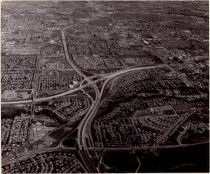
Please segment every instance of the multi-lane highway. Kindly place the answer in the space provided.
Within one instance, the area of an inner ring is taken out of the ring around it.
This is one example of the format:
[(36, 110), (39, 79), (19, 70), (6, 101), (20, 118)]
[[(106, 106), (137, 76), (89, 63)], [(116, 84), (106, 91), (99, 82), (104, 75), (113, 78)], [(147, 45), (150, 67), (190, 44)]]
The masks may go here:
[(91, 127), (91, 123), (97, 112), (97, 110), (98, 110), (102, 95), (103, 95), (104, 89), (107, 83), (112, 79), (118, 76), (132, 71), (136, 71), (148, 69), (161, 67), (165, 66), (164, 64), (162, 65), (152, 66), (140, 67), (128, 69), (123, 70), (107, 75), (106, 78), (105, 82), (103, 84), (102, 88), (95, 101), (95, 105), (93, 106), (92, 111), (87, 118), (89, 119), (87, 120), (84, 128), (83, 129), (83, 135), (81, 134), (80, 136), (78, 133), (80, 139), (81, 139), (80, 143), (83, 144), (84, 148), (87, 148), (86, 141), (87, 138), (85, 137), (88, 137), (89, 142), (90, 140), (89, 144), (93, 145), (93, 142), (90, 141), (92, 140), (90, 128)]
[[(88, 151), (90, 147), (94, 147), (91, 134), (91, 124), (98, 110), (99, 105), (105, 88), (108, 82), (112, 79), (118, 76), (128, 72), (161, 67), (166, 66), (164, 65), (149, 66), (141, 67), (129, 68), (121, 70), (116, 72), (98, 75), (88, 77), (76, 66), (72, 60), (72, 58), (68, 51), (66, 40), (65, 32), (68, 27), (66, 27), (61, 30), (62, 41), (65, 55), (67, 61), (74, 71), (78, 73), (82, 78), (83, 76), (83, 80), (77, 88), (66, 91), (55, 95), (42, 98), (36, 98), (34, 90), (32, 99), (28, 100), (18, 101), (2, 102), (3, 105), (14, 104), (34, 103), (49, 100), (60, 97), (82, 90), (88, 97), (92, 99), (92, 104), (90, 108), (84, 117), (81, 121), (77, 129), (78, 129), (77, 143), (78, 147), (78, 151), (84, 165), (89, 172), (98, 172), (95, 166), (92, 161), (91, 156)], [(92, 87), (95, 93), (95, 97), (94, 99), (83, 90), (88, 86)], [(103, 80), (105, 80), (102, 87), (101, 91), (100, 92), (97, 86), (96, 83)], [(96, 76), (100, 77), (93, 81), (94, 77), (98, 77)], [(87, 140), (88, 142), (89, 147), (87, 145)], [(88, 82), (84, 84), (83, 83), (83, 82)]]
[[(85, 128), (87, 123), (86, 122), (88, 121), (89, 113), (95, 105), (96, 100), (97, 102), (97, 98), (99, 95), (99, 91), (96, 84), (92, 82), (90, 78), (86, 78), (88, 77), (83, 73), (82, 73), (80, 69), (75, 66), (72, 60), (69, 55), (66, 41), (65, 32), (65, 30), (69, 27), (65, 27), (62, 31), (61, 29), (62, 39), (63, 45), (66, 59), (70, 66), (82, 77), (86, 80), (89, 85), (92, 83), (91, 87), (92, 86), (93, 87), (95, 94), (96, 92), (96, 98), (94, 102), (93, 100), (91, 107), (88, 112), (83, 119), (80, 124), (78, 130), (78, 135), (79, 135), (83, 136)], [(79, 143), (81, 142), (79, 141), (78, 140), (79, 150), (79, 154), (83, 162), (86, 167), (87, 170), (91, 172), (97, 172), (96, 168), (93, 163), (89, 160), (88, 155), (89, 155), (87, 151), (82, 149), (83, 145)], [(79, 139), (80, 138), (76, 139), (79, 140)]]
[[(92, 157), (88, 151), (94, 149), (94, 144), (92, 139), (91, 130), (91, 124), (96, 115), (99, 108), (99, 105), (105, 89), (109, 81), (123, 74), (130, 72), (143, 70), (147, 69), (158, 68), (167, 66), (166, 64), (162, 64), (151, 66), (128, 68), (115, 72), (104, 74), (96, 75), (89, 77), (88, 77), (76, 66), (72, 60), (72, 58), (69, 54), (66, 41), (65, 32), (65, 30), (69, 27), (67, 27), (62, 30), (61, 29), (63, 48), (64, 48), (65, 56), (67, 61), (74, 71), (78, 73), (83, 79), (79, 86), (77, 88), (73, 89), (51, 96), (40, 98), (36, 98), (36, 90), (37, 89), (33, 90), (33, 94), (32, 99), (28, 100), (18, 101), (2, 102), (2, 105), (17, 104), (31, 103), (34, 104), (37, 102), (45, 101), (71, 94), (81, 90), (82, 91), (91, 99), (92, 103), (89, 109), (82, 120), (77, 128), (78, 132), (77, 139), (77, 146), (79, 155), (82, 160), (83, 164), (88, 172), (99, 172), (96, 167), (92, 161)], [(95, 93), (95, 99), (91, 96), (85, 91), (85, 87), (89, 87), (88, 86), (93, 88), (93, 89)], [(105, 80), (102, 87), (100, 91), (99, 90), (96, 84), (97, 82)], [(125, 150), (135, 150), (132, 148), (125, 148)], [(103, 148), (97, 148), (94, 150), (103, 150)], [(116, 150), (119, 148), (111, 148), (111, 150)], [(96, 80), (92, 79), (96, 78)]]
[[(90, 81), (89, 82), (74, 89), (71, 89), (67, 91), (61, 93), (46, 97), (41, 98), (37, 98), (36, 97), (35, 102), (38, 102), (50, 100), (54, 98), (58, 98), (66, 95), (71, 94), (85, 88), (85, 87), (90, 86), (97, 83), (97, 82), (102, 81), (108, 79), (108, 80), (114, 77), (127, 72), (140, 70), (147, 69), (156, 68), (166, 66), (165, 64), (161, 64), (161, 65), (152, 66), (138, 67), (127, 69), (121, 70), (116, 72), (99, 75), (102, 77), (98, 79), (93, 81), (91, 79), (96, 76), (93, 76), (84, 78), (82, 82), (83, 82), (89, 79)], [(15, 104), (20, 104), (31, 103), (32, 101), (32, 99), (27, 99), (29, 100), (12, 101), (5, 102), (1, 102), (2, 105)]]

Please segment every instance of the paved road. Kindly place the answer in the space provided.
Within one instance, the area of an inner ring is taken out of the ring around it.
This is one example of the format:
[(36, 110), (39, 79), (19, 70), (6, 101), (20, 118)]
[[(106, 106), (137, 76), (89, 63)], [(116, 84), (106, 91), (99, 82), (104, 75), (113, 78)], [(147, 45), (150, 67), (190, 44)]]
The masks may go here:
[[(84, 130), (88, 136), (88, 140), (92, 141), (91, 130), (90, 131), (91, 123), (96, 114), (98, 110), (102, 95), (103, 95), (104, 89), (107, 83), (112, 79), (120, 75), (127, 73), (127, 72), (136, 71), (148, 69), (161, 67), (165, 66), (163, 63), (162, 65), (152, 66), (139, 67), (135, 68), (122, 70), (114, 73), (107, 76), (106, 75), (106, 80), (103, 85), (100, 93), (93, 109), (88, 118), (88, 120), (86, 126)], [(87, 137), (83, 135), (82, 138), (83, 143), (80, 143), (84, 145), (84, 148), (88, 148), (87, 147), (85, 140), (85, 137)], [(93, 142), (90, 142), (91, 145), (93, 145)]]
[[(84, 136), (86, 128), (86, 125), (88, 121), (89, 113), (94, 106), (96, 101), (97, 101), (97, 97), (99, 96), (99, 91), (96, 84), (92, 83), (92, 82), (85, 74), (81, 72), (81, 70), (77, 68), (78, 67), (74, 65), (74, 63), (70, 57), (68, 51), (65, 35), (65, 30), (69, 27), (66, 27), (61, 31), (63, 44), (64, 48), (65, 54), (66, 59), (71, 67), (81, 76), (88, 82), (88, 85), (92, 84), (93, 89), (96, 94), (96, 98), (93, 102), (91, 106), (91, 107), (88, 112), (84, 117), (81, 122), (78, 129), (78, 135), (80, 136)], [(79, 148), (79, 152), (80, 156), (83, 161), (84, 164), (89, 172), (97, 172), (96, 168), (92, 162), (88, 157), (89, 156), (88, 151), (84, 151), (82, 150), (83, 144), (80, 144), (80, 141), (78, 141)], [(79, 136), (78, 139), (76, 140), (79, 140)], [(81, 86), (80, 88), (82, 89)]]
[(145, 69), (156, 68), (161, 66), (162, 67), (164, 65), (157, 65), (159, 66), (141, 67), (140, 67), (132, 69), (128, 69), (124, 70), (111, 74), (105, 77), (107, 78), (104, 84), (100, 93), (99, 94), (97, 90), (96, 97), (96, 98), (88, 113), (86, 115), (79, 126), (78, 136), (77, 138), (79, 147), (83, 153), (86, 152), (86, 160), (90, 160), (91, 162), (91, 156), (88, 152), (87, 141), (86, 143), (87, 139), (89, 143), (91, 146), (94, 146), (91, 134), (91, 125), (92, 121), (96, 114), (103, 94), (104, 89), (107, 83), (113, 78), (119, 75), (132, 71), (136, 71)]
[(125, 151), (140, 150), (158, 149), (168, 149), (172, 148), (187, 147), (199, 145), (203, 144), (207, 144), (210, 142), (206, 141), (208, 142), (204, 142), (192, 144), (183, 144), (179, 145), (181, 144), (175, 145), (161, 145), (163, 146), (159, 145), (150, 146), (134, 147), (94, 147), (88, 148), (89, 150), (100, 151)]
[[(45, 101), (64, 96), (78, 91), (86, 87), (96, 83), (103, 80), (112, 78), (123, 73), (129, 72), (131, 71), (147, 69), (156, 68), (165, 66), (164, 63), (163, 65), (151, 66), (139, 67), (127, 69), (118, 71), (113, 73), (103, 74), (103, 76), (101, 78), (94, 81), (90, 81), (86, 84), (82, 85), (77, 88), (68, 90), (68, 91), (63, 92), (52, 96), (40, 98), (37, 98), (36, 101), (37, 102)], [(32, 99), (28, 99), (30, 100), (13, 101), (5, 102), (1, 102), (2, 105), (13, 104), (20, 104), (31, 103), (32, 101)], [(87, 80), (92, 78), (94, 77), (87, 77), (82, 81)]]
[(55, 151), (59, 151), (63, 150), (67, 151), (71, 150), (73, 151), (76, 149), (73, 147), (53, 147), (51, 148), (43, 148), (34, 150), (32, 151), (26, 152), (25, 151), (23, 155), (18, 157), (18, 159), (14, 158), (10, 158), (6, 160), (4, 160), (2, 161), (2, 165), (6, 165), (11, 163), (18, 162), (25, 159), (30, 158), (30, 157), (36, 155), (34, 154), (39, 154), (47, 152)]
[[(68, 53), (66, 44), (64, 31), (62, 29), (62, 35), (65, 52), (66, 57), (68, 62), (75, 71), (83, 77), (86, 82), (87, 80), (88, 84), (82, 85), (77, 88), (62, 93), (47, 97), (41, 98), (35, 99), (37, 98), (33, 98), (34, 102), (39, 102), (49, 100), (55, 98), (61, 97), (75, 92), (81, 90), (86, 87), (92, 85), (96, 94), (96, 97), (91, 106), (89, 110), (83, 119), (78, 127), (78, 136), (77, 140), (78, 140), (79, 151), (80, 155), (83, 160), (83, 162), (87, 165), (89, 165), (85, 167), (92, 169), (89, 171), (93, 172), (92, 171), (96, 172), (92, 163), (91, 162), (90, 155), (88, 152), (88, 150), (86, 142), (86, 136), (88, 139), (90, 144), (93, 145), (92, 138), (90, 130), (91, 123), (96, 114), (105, 87), (108, 82), (113, 78), (120, 75), (128, 72), (141, 70), (155, 68), (162, 67), (166, 65), (149, 66), (132, 68), (130, 69), (126, 69), (119, 71), (113, 73), (103, 74), (100, 79), (93, 81), (89, 80), (96, 76), (90, 77), (86, 77), (73, 63), (70, 58)], [(2, 102), (3, 105), (14, 104), (20, 104), (29, 103), (33, 101), (31, 100), (27, 100), (23, 101)], [(101, 92), (97, 89), (96, 83), (100, 81), (105, 80), (106, 78), (106, 80), (103, 85)]]
[[(33, 98), (28, 100), (20, 101), (2, 102), (2, 105), (15, 104), (33, 103), (38, 102), (49, 100), (55, 98), (61, 97), (75, 92), (81, 90), (85, 92), (83, 89), (88, 86), (92, 86), (94, 90), (96, 96), (94, 100), (92, 98), (92, 104), (89, 110), (80, 123), (78, 127), (78, 133), (77, 142), (78, 140), (79, 153), (83, 162), (87, 169), (91, 172), (97, 172), (96, 168), (92, 162), (91, 163), (90, 155), (88, 151), (88, 149), (86, 139), (87, 138), (90, 145), (91, 146), (93, 146), (92, 138), (90, 129), (92, 121), (95, 116), (97, 112), (100, 101), (103, 94), (104, 89), (107, 83), (113, 78), (120, 75), (128, 72), (141, 70), (146, 69), (156, 68), (166, 66), (164, 65), (148, 66), (142, 67), (138, 67), (127, 69), (125, 69), (112, 73), (105, 74), (92, 76), (93, 77), (88, 77), (79, 69), (75, 66), (73, 61), (68, 52), (67, 43), (66, 44), (65, 30), (69, 27), (67, 27), (62, 30), (61, 29), (62, 39), (63, 45), (66, 59), (69, 64), (72, 68), (75, 71), (81, 76), (84, 78), (82, 82), (87, 81), (87, 84), (82, 85), (82, 83), (81, 83), (79, 87), (74, 89), (69, 90), (62, 93), (47, 97), (41, 98), (36, 98), (33, 94)], [(105, 81), (102, 88), (100, 92), (96, 84), (98, 82), (102, 80), (106, 80)], [(98, 76), (100, 76), (100, 78), (94, 81), (90, 80)]]

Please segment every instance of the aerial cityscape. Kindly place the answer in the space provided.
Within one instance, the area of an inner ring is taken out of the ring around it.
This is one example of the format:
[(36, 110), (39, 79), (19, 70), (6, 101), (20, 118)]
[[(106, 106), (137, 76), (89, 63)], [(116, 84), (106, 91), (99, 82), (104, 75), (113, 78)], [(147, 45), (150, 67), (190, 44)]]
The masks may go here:
[(1, 6), (1, 141), (2, 173), (124, 173), (201, 172), (209, 172), (209, 1), (204, 1), (2, 1)]

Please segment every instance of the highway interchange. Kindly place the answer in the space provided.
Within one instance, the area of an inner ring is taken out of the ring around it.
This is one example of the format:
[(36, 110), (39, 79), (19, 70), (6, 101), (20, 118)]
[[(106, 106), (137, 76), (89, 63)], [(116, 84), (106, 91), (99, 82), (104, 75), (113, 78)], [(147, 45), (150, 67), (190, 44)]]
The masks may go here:
[[(66, 41), (65, 32), (69, 27), (66, 27), (61, 30), (62, 41), (65, 55), (66, 59), (69, 64), (74, 70), (76, 72), (82, 77), (84, 78), (83, 80), (77, 88), (73, 89), (51, 96), (40, 98), (36, 98), (36, 90), (33, 90), (33, 92), (32, 99), (18, 101), (2, 102), (2, 105), (20, 104), (31, 103), (32, 103), (32, 110), (34, 114), (34, 105), (36, 102), (40, 102), (45, 101), (64, 96), (70, 94), (72, 94), (78, 91), (82, 90), (92, 100), (92, 104), (90, 108), (82, 120), (77, 128), (78, 132), (77, 140), (78, 150), (80, 156), (88, 172), (99, 172), (91, 161), (91, 156), (88, 151), (87, 140), (90, 142), (88, 142), (91, 146), (93, 145), (91, 133), (90, 129), (92, 121), (97, 112), (103, 93), (104, 89), (109, 81), (114, 78), (128, 72), (154, 68), (166, 66), (162, 64), (160, 65), (153, 66), (137, 67), (126, 69), (121, 70), (116, 72), (104, 74), (88, 77), (78, 68), (77, 67), (72, 60), (69, 54)], [(93, 88), (95, 95), (95, 99), (93, 99), (90, 95), (85, 92), (84, 88), (90, 86)], [(100, 92), (97, 86), (96, 83), (105, 80), (102, 87), (101, 91)], [(93, 81), (92, 79), (95, 77), (101, 77)], [(88, 82), (84, 84), (83, 83), (83, 82)], [(25, 156), (28, 154), (24, 155)]]
[[(34, 105), (36, 102), (40, 102), (49, 100), (71, 94), (81, 90), (82, 91), (92, 100), (92, 104), (88, 111), (83, 118), (77, 128), (78, 131), (77, 140), (78, 151), (81, 158), (85, 167), (88, 172), (99, 172), (92, 162), (91, 156), (89, 153), (88, 149), (92, 147), (93, 147), (93, 145), (91, 133), (90, 129), (91, 125), (91, 123), (97, 112), (103, 93), (106, 86), (109, 81), (114, 78), (128, 72), (137, 71), (147, 69), (162, 67), (166, 66), (168, 65), (163, 64), (151, 66), (140, 67), (128, 68), (111, 73), (97, 75), (89, 77), (88, 77), (76, 66), (72, 60), (71, 56), (68, 51), (65, 34), (66, 29), (70, 27), (66, 27), (61, 30), (62, 41), (66, 60), (76, 73), (77, 72), (82, 78), (83, 76), (83, 80), (78, 87), (55, 95), (41, 98), (36, 98), (36, 88), (33, 92), (32, 99), (18, 101), (2, 102), (2, 105), (20, 104), (31, 103), (32, 105), (32, 116), (34, 113)], [(93, 88), (95, 94), (95, 98), (93, 99), (90, 95), (86, 93), (84, 89), (89, 86)], [(104, 82), (101, 90), (99, 90), (96, 84), (97, 82), (105, 80), (104, 81)], [(94, 77), (100, 77), (93, 81)], [(27, 153), (23, 156), (25, 157), (29, 154)], [(83, 82), (87, 82), (84, 85)], [(30, 153), (35, 153), (34, 151)], [(88, 146), (87, 143), (87, 139), (88, 141)], [(19, 156), (18, 159), (20, 158)]]
[[(34, 117), (35, 105), (38, 102), (48, 101), (54, 99), (67, 96), (66, 95), (72, 94), (76, 95), (76, 92), (82, 91), (91, 101), (91, 106), (87, 109), (85, 114), (77, 127), (75, 127), (70, 133), (77, 131), (76, 143), (76, 147), (65, 147), (62, 143), (64, 139), (68, 137), (69, 133), (67, 136), (63, 137), (59, 144), (55, 147), (51, 147), (40, 149), (35, 149), (31, 151), (25, 151), (26, 147), (24, 145), (18, 150), (23, 152), (22, 153), (18, 153), (11, 157), (6, 158), (3, 163), (4, 165), (13, 162), (17, 162), (21, 160), (29, 157), (37, 153), (41, 152), (57, 150), (77, 150), (82, 163), (86, 171), (93, 173), (100, 172), (93, 162), (93, 157), (90, 152), (94, 152), (107, 150), (116, 151), (120, 150), (123, 151), (132, 151), (146, 149), (155, 149), (164, 148), (166, 149), (171, 148), (193, 146), (192, 144), (188, 144), (168, 145), (161, 146), (155, 145), (156, 146), (138, 147), (121, 147), (120, 149), (116, 147), (102, 148), (104, 147), (94, 147), (94, 145), (91, 133), (91, 125), (98, 111), (101, 100), (105, 90), (108, 84), (111, 80), (116, 79), (120, 76), (126, 73), (156, 68), (162, 68), (167, 67), (173, 71), (166, 63), (158, 64), (150, 66), (134, 67), (129, 67), (113, 72), (104, 74), (100, 74), (91, 76), (87, 76), (74, 64), (73, 59), (71, 54), (69, 54), (65, 32), (71, 26), (67, 26), (61, 30), (62, 43), (66, 60), (70, 66), (82, 79), (82, 80), (78, 86), (72, 89), (72, 88), (64, 92), (49, 96), (40, 98), (37, 98), (37, 84), (38, 78), (36, 77), (34, 82), (34, 88), (32, 91), (31, 99), (16, 101), (1, 102), (2, 106), (14, 105), (23, 104), (31, 104), (31, 120)], [(92, 96), (85, 91), (87, 87), (91, 88), (94, 95)], [(102, 82), (102, 86), (99, 88), (97, 85), (98, 82)], [(67, 127), (69, 123), (65, 124), (58, 128), (59, 129), (62, 127)], [(200, 143), (195, 143), (193, 145), (197, 145)], [(180, 141), (181, 136), (177, 139)], [(141, 164), (139, 161), (139, 168)]]
[[(100, 3), (96, 2), (78, 3), (61, 3), (57, 2), (47, 3), (14, 3), (2, 4), (3, 19), (2, 30), (3, 85), (2, 110), (2, 138), (2, 169), (12, 168), (8, 173), (18, 168), (23, 172), (29, 171), (45, 171), (50, 172), (54, 169), (58, 172), (72, 172), (77, 171), (77, 167), (82, 166), (80, 172), (92, 173), (109, 172), (172, 172), (176, 171), (195, 172), (209, 171), (209, 163), (207, 157), (209, 140), (208, 111), (208, 70), (209, 66), (208, 57), (208, 29), (207, 25), (209, 17), (207, 7), (209, 3), (181, 3), (177, 2), (169, 3)], [(62, 156), (55, 153), (51, 156), (47, 154), (61, 151), (64, 157), (66, 152), (81, 164), (76, 166), (70, 160), (64, 163)], [(132, 155), (136, 161), (128, 160), (127, 154)], [(170, 73), (165, 73), (164, 69), (168, 69)], [(27, 118), (22, 116), (27, 112)], [(58, 163), (54, 163), (58, 157)], [(60, 169), (66, 167), (65, 171)]]

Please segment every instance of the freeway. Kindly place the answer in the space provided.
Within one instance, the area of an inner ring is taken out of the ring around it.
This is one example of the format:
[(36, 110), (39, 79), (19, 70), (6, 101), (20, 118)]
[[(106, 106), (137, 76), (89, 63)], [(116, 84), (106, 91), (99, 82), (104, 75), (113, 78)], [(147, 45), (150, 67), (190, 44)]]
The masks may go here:
[[(85, 116), (82, 120), (78, 127), (78, 135), (77, 139), (78, 141), (79, 153), (83, 161), (84, 165), (86, 165), (87, 170), (95, 172), (97, 172), (95, 166), (91, 163), (90, 154), (88, 153), (88, 149), (86, 143), (86, 137), (90, 140), (90, 144), (93, 145), (91, 133), (90, 131), (91, 123), (96, 114), (105, 87), (108, 82), (115, 77), (124, 74), (128, 72), (142, 70), (156, 68), (165, 66), (165, 64), (158, 65), (154, 66), (136, 67), (135, 68), (125, 69), (112, 73), (105, 74), (101, 75), (101, 78), (94, 81), (89, 80), (97, 76), (86, 77), (73, 63), (70, 59), (68, 52), (69, 51), (65, 51), (65, 54), (68, 62), (77, 73), (84, 77), (83, 83), (85, 81), (89, 82), (87, 84), (81, 85), (77, 88), (58, 94), (52, 96), (41, 98), (33, 98), (34, 102), (39, 102), (49, 100), (55, 98), (61, 97), (75, 92), (81, 90), (83, 91), (83, 87), (84, 88), (88, 86), (93, 85), (96, 96), (95, 100), (92, 99), (92, 104), (89, 110)], [(20, 104), (29, 103), (33, 101), (31, 100), (27, 100), (23, 101), (2, 102), (3, 105), (8, 104)], [(105, 80), (105, 81), (100, 92), (99, 91), (96, 85), (97, 81), (98, 82), (103, 80)], [(67, 49), (64, 32), (62, 29), (62, 33), (64, 48)]]
[[(113, 73), (103, 74), (103, 76), (101, 78), (94, 81), (89, 81), (87, 84), (81, 85), (78, 87), (74, 89), (70, 89), (70, 90), (57, 94), (51, 96), (40, 98), (35, 99), (35, 102), (38, 102), (50, 100), (54, 98), (58, 98), (64, 96), (78, 91), (86, 87), (96, 83), (103, 80), (112, 78), (121, 74), (124, 73), (132, 71), (147, 69), (156, 68), (165, 66), (165, 64), (161, 64), (161, 65), (152, 66), (138, 67), (128, 69), (124, 69), (119, 71), (117, 71)], [(6, 102), (1, 102), (2, 105), (13, 104), (20, 104), (31, 103), (32, 101), (32, 99), (27, 99), (29, 100), (12, 101)], [(88, 79), (95, 77), (96, 76), (93, 76), (89, 77), (85, 77), (85, 80), (84, 78), (83, 82)]]
[[(89, 77), (89, 78), (80, 71), (74, 64), (70, 58), (67, 47), (65, 35), (65, 30), (69, 27), (65, 27), (61, 32), (62, 34), (62, 39), (65, 53), (66, 59), (72, 68), (80, 75), (85, 78), (84, 79), (83, 82), (86, 81), (89, 83), (85, 84), (88, 85), (92, 84), (94, 91), (96, 95), (95, 99), (92, 104), (89, 110), (80, 123), (78, 127), (78, 135), (77, 140), (79, 149), (79, 153), (82, 160), (83, 160), (84, 164), (89, 171), (92, 172), (97, 172), (97, 170), (93, 163), (91, 161), (90, 156), (91, 156), (86, 148), (87, 147), (86, 142), (87, 132), (89, 133), (89, 137), (87, 138), (91, 139), (91, 145), (93, 145), (91, 133), (90, 135), (90, 129), (91, 123), (93, 119), (96, 114), (103, 92), (106, 83), (114, 77), (130, 71), (132, 71), (144, 69), (154, 68), (156, 66), (146, 67), (142, 67), (134, 68), (133, 70), (129, 69), (122, 70), (122, 71), (111, 74), (110, 75), (104, 77), (108, 78), (103, 85), (101, 92), (101, 94), (96, 84), (90, 79), (94, 77)], [(82, 85), (84, 86), (80, 86), (80, 88), (84, 87), (85, 85)], [(97, 81), (96, 79), (95, 83)], [(158, 65), (161, 66), (163, 65)]]
[[(50, 100), (54, 98), (56, 98), (64, 96), (75, 92), (78, 91), (87, 86), (91, 84), (86, 84), (86, 85), (73, 89), (67, 91), (54, 95), (42, 98), (38, 98), (34, 101), (38, 102)], [(27, 100), (13, 101), (5, 102), (1, 102), (2, 105), (13, 104), (20, 104), (31, 103), (32, 101), (32, 99)]]
[[(65, 28), (61, 30), (63, 46), (64, 46), (65, 55), (66, 59), (69, 64), (78, 74), (84, 78), (85, 78), (89, 85), (93, 82), (85, 75), (85, 74), (81, 72), (81, 70), (76, 67), (73, 62), (70, 58), (68, 51), (66, 40), (65, 34), (65, 30), (70, 27), (65, 27)], [(82, 145), (78, 143), (79, 147), (79, 153), (82, 160), (88, 171), (93, 172), (97, 172), (96, 168), (93, 163), (89, 160), (87, 151), (82, 151), (80, 147)], [(81, 132), (83, 132), (85, 126), (83, 125), (86, 125), (88, 120), (88, 114), (86, 114), (84, 118), (82, 120), (80, 124), (81, 125), (78, 130), (80, 130), (79, 131), (78, 135)], [(97, 98), (99, 95), (99, 91), (96, 84), (92, 83), (94, 84), (92, 85), (96, 94), (96, 98), (94, 102), (93, 102), (89, 111), (91, 111), (91, 109), (95, 104), (96, 100), (97, 102)]]
[[(81, 158), (87, 170), (91, 172), (98, 172), (94, 164), (92, 163), (91, 156), (88, 151), (87, 145), (86, 138), (88, 139), (89, 145), (93, 147), (93, 143), (90, 129), (92, 121), (96, 114), (103, 94), (104, 89), (106, 85), (109, 81), (115, 77), (128, 72), (155, 68), (166, 66), (165, 64), (150, 66), (139, 67), (131, 68), (124, 69), (116, 72), (106, 74), (102, 74), (89, 77), (86, 76), (74, 63), (68, 52), (67, 43), (66, 44), (65, 30), (69, 27), (66, 27), (61, 30), (62, 41), (64, 49), (65, 57), (67, 61), (74, 71), (78, 73), (80, 76), (84, 78), (82, 82), (79, 87), (51, 96), (40, 98), (36, 98), (35, 93), (33, 95), (32, 99), (20, 101), (18, 101), (2, 102), (2, 105), (11, 104), (15, 104), (34, 103), (49, 100), (67, 95), (76, 92), (80, 90), (87, 94), (90, 99), (91, 97), (92, 104), (90, 108), (87, 113), (81, 121), (77, 129), (78, 129), (78, 135), (77, 140), (79, 151), (78, 151)], [(85, 92), (84, 88), (88, 86), (92, 86), (94, 90), (95, 94), (95, 99), (94, 99)], [(100, 92), (97, 86), (96, 83), (103, 80), (105, 80), (102, 87), (101, 91)], [(100, 77), (100, 78), (96, 80), (91, 80), (95, 77)], [(87, 83), (85, 84), (82, 83), (86, 81)]]
[(89, 141), (89, 143), (93, 148), (93, 142), (91, 134), (91, 125), (92, 121), (96, 114), (99, 106), (104, 89), (107, 83), (113, 78), (119, 75), (132, 71), (136, 71), (145, 69), (156, 68), (161, 66), (162, 67), (164, 65), (157, 65), (159, 66), (142, 67), (138, 67), (138, 68), (122, 70), (122, 71), (111, 74), (109, 76), (105, 76), (108, 77), (104, 83), (102, 89), (100, 93), (96, 93), (96, 98), (93, 104), (89, 110), (85, 117), (81, 122), (81, 123), (78, 128), (78, 135), (77, 139), (79, 148), (82, 152), (87, 154), (86, 156), (86, 160), (91, 161), (91, 156), (88, 151), (88, 147), (87, 146), (86, 141)]
[(80, 135), (78, 134), (79, 137), (77, 138), (83, 138), (81, 139), (80, 139), (80, 143), (84, 145), (82, 146), (85, 148), (87, 148), (86, 142), (85, 140), (87, 136), (84, 135), (88, 134), (88, 140), (92, 141), (89, 143), (92, 144), (93, 144), (92, 139), (90, 128), (91, 127), (91, 123), (96, 114), (97, 111), (101, 100), (101, 98), (103, 94), (104, 89), (106, 85), (109, 81), (115, 77), (116, 77), (123, 74), (128, 73), (126, 72), (136, 71), (148, 69), (156, 68), (165, 66), (165, 64), (160, 64), (162, 65), (153, 66), (139, 67), (131, 69), (127, 69), (116, 72), (107, 76), (106, 75), (106, 80), (103, 85), (100, 93), (93, 108), (91, 113), (89, 113), (89, 116), (87, 121), (83, 130), (83, 136), (81, 133)]

